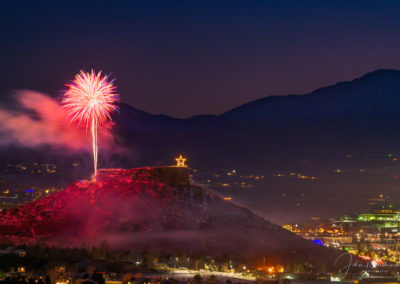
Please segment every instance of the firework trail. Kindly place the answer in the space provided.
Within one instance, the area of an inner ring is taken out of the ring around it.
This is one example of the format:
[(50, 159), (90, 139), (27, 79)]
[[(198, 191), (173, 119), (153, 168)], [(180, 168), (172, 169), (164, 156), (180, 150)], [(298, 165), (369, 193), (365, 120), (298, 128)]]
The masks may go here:
[(87, 131), (90, 126), (90, 130), (92, 138), (92, 144), (94, 168), (94, 174), (96, 177), (97, 171), (98, 147), (98, 138), (97, 133), (98, 127), (108, 120), (111, 120), (111, 114), (118, 108), (115, 104), (119, 99), (119, 95), (115, 93), (116, 89), (112, 79), (110, 81), (107, 75), (102, 76), (101, 71), (96, 74), (94, 70), (89, 73), (81, 70), (75, 77), (71, 83), (65, 85), (69, 88), (64, 94), (62, 100), (63, 106), (67, 111), (71, 121), (76, 123), (80, 126), (85, 126)]

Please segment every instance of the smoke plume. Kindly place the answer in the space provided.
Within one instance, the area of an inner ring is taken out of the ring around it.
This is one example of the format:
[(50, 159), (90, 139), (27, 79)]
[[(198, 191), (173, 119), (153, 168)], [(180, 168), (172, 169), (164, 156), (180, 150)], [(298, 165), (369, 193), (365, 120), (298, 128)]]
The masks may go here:
[[(0, 143), (1, 146), (7, 146), (14, 145), (34, 148), (46, 145), (66, 150), (79, 151), (90, 151), (91, 144), (89, 132), (70, 123), (66, 113), (57, 100), (47, 95), (37, 92), (29, 90), (16, 91), (14, 97), (20, 108), (19, 110), (9, 110), (4, 106), (0, 106)], [(112, 148), (113, 138), (107, 126), (99, 128), (99, 138), (101, 147)]]

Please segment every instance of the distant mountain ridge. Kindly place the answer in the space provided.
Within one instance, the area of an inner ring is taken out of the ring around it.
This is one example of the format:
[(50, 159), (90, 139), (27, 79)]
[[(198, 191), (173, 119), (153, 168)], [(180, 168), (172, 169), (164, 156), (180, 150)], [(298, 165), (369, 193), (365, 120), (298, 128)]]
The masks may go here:
[[(309, 94), (301, 95), (271, 96), (240, 106), (223, 114), (222, 117), (238, 118), (245, 113), (251, 117), (250, 113), (255, 115), (253, 118), (260, 118), (260, 114), (264, 117), (285, 116), (300, 117), (304, 117), (312, 115), (332, 114), (343, 114), (354, 111), (357, 107), (361, 112), (370, 111), (382, 107), (386, 110), (396, 110), (390, 107), (400, 107), (400, 71), (394, 70), (379, 70), (367, 74), (357, 79), (347, 82), (341, 82), (331, 86), (321, 88), (314, 91)], [(395, 105), (385, 105), (390, 103), (395, 103)], [(382, 96), (377, 96), (378, 92)], [(392, 95), (397, 94), (397, 96)]]
[[(186, 119), (176, 118), (168, 115), (160, 114), (154, 115), (144, 111), (137, 109), (123, 103), (121, 108), (130, 108), (132, 112), (132, 116), (143, 118), (156, 117), (162, 119), (166, 119), (178, 121), (206, 119), (221, 117), (231, 118), (236, 116), (240, 113), (246, 112), (263, 111), (263, 107), (270, 105), (274, 107), (289, 107), (290, 110), (291, 104), (295, 104), (305, 99), (309, 100), (319, 98), (321, 102), (325, 102), (333, 96), (342, 91), (347, 92), (341, 95), (360, 95), (360, 86), (364, 91), (368, 90), (368, 92), (364, 93), (365, 97), (356, 97), (357, 100), (366, 99), (366, 105), (377, 102), (390, 102), (396, 99), (400, 100), (400, 94), (396, 97), (383, 99), (374, 95), (373, 91), (382, 91), (382, 95), (391, 94), (386, 91), (394, 91), (389, 88), (400, 88), (400, 71), (391, 69), (382, 69), (367, 73), (359, 78), (349, 81), (341, 82), (328, 86), (316, 89), (310, 93), (306, 94), (271, 95), (239, 106), (225, 112), (219, 115), (206, 114), (193, 116)], [(266, 111), (264, 114), (269, 115)], [(340, 102), (345, 103), (345, 101)]]
[[(400, 143), (400, 133), (398, 129), (400, 122), (400, 70), (377, 70), (354, 80), (324, 87), (303, 95), (270, 96), (239, 106), (220, 115), (199, 115), (184, 120), (166, 115), (154, 115), (122, 103), (119, 110), (113, 117), (114, 126), (113, 131), (117, 143), (129, 150), (120, 155), (124, 157), (108, 158), (112, 163), (105, 166), (132, 167), (158, 163), (169, 164), (176, 155), (183, 154), (189, 157), (191, 166), (206, 170), (211, 168), (282, 169), (302, 167), (303, 160), (314, 161), (318, 163), (333, 164), (342, 161), (347, 153), (351, 153), (353, 157), (372, 156), (395, 151)], [(23, 160), (28, 155), (34, 155), (33, 151), (24, 151)], [(20, 151), (14, 150), (11, 158), (17, 158)], [(5, 154), (2, 158), (6, 159), (11, 155)]]
[(116, 125), (115, 132), (126, 144), (134, 147), (141, 161), (150, 160), (166, 160), (178, 152), (183, 152), (190, 156), (200, 166), (204, 166), (213, 159), (215, 165), (227, 167), (234, 165), (246, 167), (269, 167), (273, 164), (277, 166), (282, 164), (297, 163), (302, 159), (337, 159), (339, 152), (343, 155), (347, 152), (362, 153), (374, 151), (393, 151), (400, 141), (400, 135), (397, 130), (400, 120), (400, 70), (378, 70), (367, 74), (357, 79), (321, 88), (304, 95), (271, 96), (245, 104), (220, 115), (206, 115), (183, 119), (179, 119), (164, 115), (152, 115), (135, 109), (123, 104), (114, 118)]

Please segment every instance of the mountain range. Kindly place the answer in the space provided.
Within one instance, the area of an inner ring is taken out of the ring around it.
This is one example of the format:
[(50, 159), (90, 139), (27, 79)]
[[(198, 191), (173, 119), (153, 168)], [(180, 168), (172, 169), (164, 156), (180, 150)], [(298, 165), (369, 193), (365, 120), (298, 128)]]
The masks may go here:
[(400, 138), (397, 126), (400, 122), (400, 71), (392, 70), (377, 70), (352, 81), (343, 82), (316, 90), (309, 94), (280, 96), (271, 96), (240, 106), (220, 115), (204, 115), (183, 119), (179, 119), (164, 115), (153, 115), (133, 108), (121, 103), (120, 110), (113, 119), (116, 123), (115, 132), (122, 141), (133, 149), (137, 162), (158, 160), (167, 161), (175, 154), (183, 153), (190, 157), (192, 165), (209, 168), (210, 165), (230, 168), (231, 167), (279, 168), (289, 164), (300, 165), (303, 160), (323, 160), (336, 161), (344, 158), (346, 153), (350, 153), (354, 156), (395, 151)]

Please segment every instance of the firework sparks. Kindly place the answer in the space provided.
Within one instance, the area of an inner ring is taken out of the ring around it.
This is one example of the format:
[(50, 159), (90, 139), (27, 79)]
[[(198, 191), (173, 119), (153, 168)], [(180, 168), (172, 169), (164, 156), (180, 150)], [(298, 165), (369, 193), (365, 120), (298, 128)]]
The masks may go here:
[(101, 71), (96, 74), (92, 69), (90, 73), (82, 71), (76, 75), (73, 81), (65, 86), (69, 88), (65, 93), (62, 99), (62, 104), (67, 111), (72, 122), (76, 123), (80, 126), (85, 126), (88, 131), (89, 127), (92, 137), (92, 145), (94, 168), (94, 175), (98, 174), (97, 173), (98, 143), (97, 129), (101, 125), (111, 118), (111, 114), (118, 108), (115, 104), (119, 99), (119, 95), (115, 93), (116, 89), (112, 79), (110, 81), (107, 75), (102, 76)]

